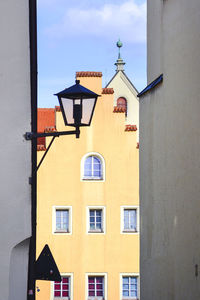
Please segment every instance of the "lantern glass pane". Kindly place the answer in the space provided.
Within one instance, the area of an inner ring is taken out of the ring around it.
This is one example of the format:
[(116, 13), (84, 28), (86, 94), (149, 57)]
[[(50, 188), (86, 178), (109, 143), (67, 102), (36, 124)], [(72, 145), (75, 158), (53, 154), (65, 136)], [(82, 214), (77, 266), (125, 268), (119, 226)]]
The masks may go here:
[(89, 125), (90, 121), (91, 121), (91, 117), (93, 110), (95, 104), (96, 98), (91, 98), (89, 99), (83, 99), (82, 102), (82, 118), (81, 123), (84, 124)]
[(73, 111), (73, 100), (71, 99), (65, 98), (61, 98), (62, 104), (64, 109), (65, 117), (66, 115), (67, 124), (74, 124)]

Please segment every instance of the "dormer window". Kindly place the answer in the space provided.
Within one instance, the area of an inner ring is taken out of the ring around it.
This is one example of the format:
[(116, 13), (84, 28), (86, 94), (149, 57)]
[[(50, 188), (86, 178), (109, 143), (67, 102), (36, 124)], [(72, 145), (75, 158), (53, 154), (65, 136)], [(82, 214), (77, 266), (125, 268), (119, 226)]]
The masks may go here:
[(127, 116), (127, 100), (123, 97), (121, 97), (117, 99), (117, 107), (123, 108), (126, 116)]

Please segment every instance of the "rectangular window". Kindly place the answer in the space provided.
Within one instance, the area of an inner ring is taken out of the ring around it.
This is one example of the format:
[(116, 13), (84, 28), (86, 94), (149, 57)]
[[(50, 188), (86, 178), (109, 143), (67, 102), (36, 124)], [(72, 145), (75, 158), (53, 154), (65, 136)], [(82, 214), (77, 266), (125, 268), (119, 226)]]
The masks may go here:
[(99, 232), (103, 231), (102, 216), (102, 209), (90, 209), (89, 212), (89, 230), (92, 231), (101, 231)]
[(97, 297), (103, 298), (104, 296), (104, 276), (88, 276), (88, 298), (91, 299)]
[(69, 232), (69, 210), (67, 209), (56, 209), (56, 232)]
[(56, 282), (55, 280), (54, 285), (54, 299), (60, 298), (64, 299), (62, 298), (69, 299), (70, 297), (70, 277), (68, 276), (64, 277), (62, 277), (62, 281), (60, 282)]
[(137, 213), (136, 209), (124, 209), (124, 230), (127, 231), (137, 231)]
[(139, 232), (139, 206), (135, 206), (131, 205), (127, 206), (126, 204), (126, 206), (122, 206), (120, 207), (121, 215), (121, 233), (124, 234), (138, 234)]
[(137, 299), (138, 297), (138, 277), (136, 276), (123, 276), (122, 279), (122, 299)]

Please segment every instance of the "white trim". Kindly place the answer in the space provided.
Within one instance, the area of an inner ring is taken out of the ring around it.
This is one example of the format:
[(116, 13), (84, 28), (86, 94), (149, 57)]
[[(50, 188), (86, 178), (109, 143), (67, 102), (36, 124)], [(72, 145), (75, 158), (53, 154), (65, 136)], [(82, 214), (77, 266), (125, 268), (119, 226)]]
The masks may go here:
[[(104, 234), (105, 236), (106, 230), (106, 207), (104, 206), (87, 206), (86, 209), (86, 234), (93, 235), (100, 235)], [(89, 217), (89, 213), (90, 209), (98, 209), (96, 210), (101, 209), (102, 211), (102, 231), (98, 232), (99, 231), (93, 231), (95, 232), (90, 231)]]
[(73, 300), (73, 285), (74, 287), (73, 282), (73, 273), (61, 273), (61, 277), (70, 277), (70, 298), (63, 298), (55, 297), (54, 299), (54, 281), (51, 281), (50, 296), (50, 300), (60, 300), (65, 299), (63, 300), (67, 299), (66, 300), (68, 299)]
[[(104, 295), (103, 299), (106, 300), (107, 300), (107, 273), (103, 273), (95, 272), (93, 273), (85, 273), (85, 300), (88, 300), (88, 277), (91, 276), (104, 276)], [(98, 299), (98, 297), (93, 297), (96, 299)], [(92, 298), (91, 296), (90, 298)]]
[[(89, 152), (87, 153), (82, 157), (81, 162), (80, 176), (80, 180), (83, 182), (105, 182), (105, 161), (103, 157), (100, 153), (96, 152)], [(102, 171), (101, 169), (102, 173), (102, 178), (98, 179), (99, 178), (90, 179), (84, 178), (84, 163), (86, 158), (90, 156), (95, 156), (100, 159), (101, 163)]]
[[(72, 206), (52, 206), (52, 234), (55, 235), (72, 235)], [(69, 212), (69, 232), (57, 232), (56, 229), (56, 210), (68, 210)]]
[(131, 276), (136, 277), (138, 278), (137, 283), (137, 290), (138, 294), (137, 298), (134, 299), (140, 299), (140, 278), (139, 273), (120, 273), (120, 300), (125, 299), (130, 300), (128, 299), (133, 299), (135, 298), (131, 298), (127, 297), (128, 298), (123, 298), (122, 291), (122, 282), (123, 284), (122, 278), (127, 276)]
[[(139, 206), (130, 205), (126, 205), (124, 206), (120, 206), (120, 220), (121, 218), (120, 227), (120, 233), (123, 234), (139, 234)], [(124, 228), (124, 210), (126, 209), (136, 209), (137, 226), (137, 230), (135, 231), (125, 231)]]

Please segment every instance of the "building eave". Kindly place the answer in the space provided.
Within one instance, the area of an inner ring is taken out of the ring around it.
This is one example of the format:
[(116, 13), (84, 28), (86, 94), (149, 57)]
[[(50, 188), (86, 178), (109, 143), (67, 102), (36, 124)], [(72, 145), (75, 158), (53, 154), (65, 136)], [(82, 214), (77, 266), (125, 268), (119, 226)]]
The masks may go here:
[(140, 97), (142, 96), (153, 89), (155, 87), (163, 81), (163, 74), (162, 74), (158, 77), (148, 85), (145, 87), (146, 88), (142, 90), (137, 96)]

